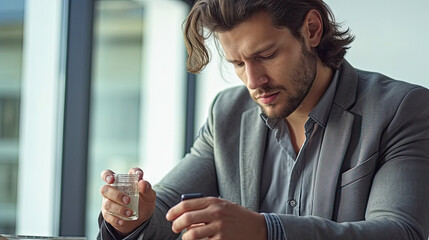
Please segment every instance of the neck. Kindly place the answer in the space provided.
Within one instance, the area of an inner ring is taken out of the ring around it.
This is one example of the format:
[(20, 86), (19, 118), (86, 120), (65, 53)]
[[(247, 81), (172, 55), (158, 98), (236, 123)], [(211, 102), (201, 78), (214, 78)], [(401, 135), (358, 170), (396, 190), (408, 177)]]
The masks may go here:
[(330, 83), (332, 79), (333, 75), (333, 70), (329, 67), (323, 64), (319, 58), (317, 64), (317, 70), (316, 77), (307, 95), (301, 104), (293, 113), (289, 115), (286, 119), (289, 123), (294, 125), (298, 123), (304, 124), (308, 118), (308, 115), (318, 102), (323, 95)]
[(291, 141), (294, 149), (297, 154), (301, 148), (305, 140), (305, 130), (304, 126), (307, 120), (308, 120), (308, 116), (311, 111), (317, 104), (329, 85), (332, 79), (333, 75), (333, 70), (325, 65), (318, 59), (317, 66), (317, 72), (316, 77), (309, 92), (299, 107), (291, 114), (285, 119), (288, 125), (291, 136)]

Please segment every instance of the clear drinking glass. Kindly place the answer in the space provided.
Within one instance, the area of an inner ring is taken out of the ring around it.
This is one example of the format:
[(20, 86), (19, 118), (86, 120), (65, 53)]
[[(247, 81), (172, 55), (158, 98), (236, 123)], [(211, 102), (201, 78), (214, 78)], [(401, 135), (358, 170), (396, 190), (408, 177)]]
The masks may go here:
[(138, 217), (139, 200), (138, 181), (138, 175), (136, 174), (116, 174), (114, 175), (115, 181), (112, 185), (111, 183), (110, 186), (111, 186), (118, 190), (123, 192), (129, 196), (130, 200), (129, 204), (125, 205), (124, 203), (124, 205), (132, 210), (132, 215), (129, 217), (119, 216), (115, 214), (111, 213), (111, 214), (121, 218), (125, 220), (136, 220)]

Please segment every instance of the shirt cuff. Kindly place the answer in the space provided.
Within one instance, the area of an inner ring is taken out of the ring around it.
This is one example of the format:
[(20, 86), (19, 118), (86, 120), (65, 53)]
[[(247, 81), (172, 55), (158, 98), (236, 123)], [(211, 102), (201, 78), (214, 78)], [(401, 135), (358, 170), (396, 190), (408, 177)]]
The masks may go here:
[(286, 240), (286, 237), (284, 231), (283, 226), (278, 215), (277, 215), (273, 213), (261, 213), (265, 218), (266, 223), (267, 227), (267, 234), (268, 232), (267, 240)]
[(104, 220), (103, 222), (104, 226), (107, 230), (107, 234), (109, 236), (103, 236), (106, 232), (101, 231), (101, 240), (112, 240), (110, 239), (119, 240), (119, 239), (126, 240), (139, 240), (143, 239), (144, 233), (144, 231), (147, 226), (150, 219), (146, 221), (136, 229), (128, 235), (126, 236), (119, 236), (114, 228), (108, 223)]

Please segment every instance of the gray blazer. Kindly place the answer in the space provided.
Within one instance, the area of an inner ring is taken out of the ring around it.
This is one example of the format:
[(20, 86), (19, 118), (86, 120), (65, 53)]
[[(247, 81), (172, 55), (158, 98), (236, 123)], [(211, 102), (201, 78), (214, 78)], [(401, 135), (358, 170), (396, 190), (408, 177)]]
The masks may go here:
[[(428, 239), (429, 229), (429, 91), (422, 87), (392, 80), (380, 74), (361, 71), (355, 69), (344, 60), (337, 89), (324, 136), (317, 170), (312, 214), (307, 216), (279, 215), (288, 240), (341, 239), (389, 240), (420, 239)], [(208, 196), (221, 196), (256, 212), (259, 211), (261, 171), (267, 135), (267, 128), (260, 117), (260, 109), (249, 96), (245, 86), (225, 90), (218, 95), (212, 104), (207, 122), (200, 131), (192, 149), (178, 164), (155, 188), (158, 197), (156, 210), (144, 234), (144, 239), (173, 239), (177, 237), (170, 231), (171, 225), (165, 219), (166, 210), (179, 202), (180, 193), (201, 192)]]

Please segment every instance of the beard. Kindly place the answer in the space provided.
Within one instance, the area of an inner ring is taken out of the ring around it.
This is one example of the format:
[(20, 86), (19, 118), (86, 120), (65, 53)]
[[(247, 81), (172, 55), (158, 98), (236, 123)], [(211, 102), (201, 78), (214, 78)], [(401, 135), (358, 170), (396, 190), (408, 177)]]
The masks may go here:
[[(302, 52), (301, 57), (297, 67), (289, 74), (289, 78), (293, 86), (294, 91), (289, 91), (282, 86), (269, 86), (269, 84), (262, 86), (256, 91), (254, 93), (252, 97), (258, 104), (261, 109), (263, 114), (270, 118), (275, 119), (283, 119), (287, 117), (297, 109), (303, 101), (307, 95), (311, 88), (316, 76), (317, 70), (317, 59), (316, 54), (308, 50), (303, 43), (301, 44)], [(282, 90), (289, 94), (287, 96), (287, 101), (285, 105), (277, 111), (268, 112), (267, 109), (272, 108), (273, 110), (276, 104), (263, 105), (257, 102), (256, 100), (254, 96), (275, 91), (278, 90)]]

